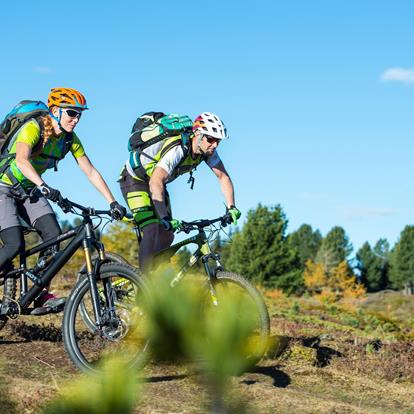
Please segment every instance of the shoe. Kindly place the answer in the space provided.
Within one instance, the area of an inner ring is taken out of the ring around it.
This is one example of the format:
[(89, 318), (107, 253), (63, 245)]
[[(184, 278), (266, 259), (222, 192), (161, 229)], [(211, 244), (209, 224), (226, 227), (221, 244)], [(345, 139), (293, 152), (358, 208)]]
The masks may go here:
[(66, 302), (66, 298), (59, 298), (52, 294), (47, 291), (43, 291), (39, 297), (35, 299), (34, 304), (34, 308), (30, 314), (39, 316), (50, 313), (57, 313), (62, 311)]

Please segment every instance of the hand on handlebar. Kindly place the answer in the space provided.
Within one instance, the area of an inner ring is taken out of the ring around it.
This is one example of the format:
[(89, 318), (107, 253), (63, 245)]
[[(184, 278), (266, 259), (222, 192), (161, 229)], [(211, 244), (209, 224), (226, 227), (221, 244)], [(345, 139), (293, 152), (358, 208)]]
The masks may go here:
[(60, 191), (49, 186), (45, 183), (40, 184), (42, 185), (37, 186), (43, 196), (53, 202), (58, 202), (60, 198), (62, 198)]
[(126, 208), (120, 204), (116, 201), (114, 201), (110, 203), (110, 209), (111, 217), (116, 220), (122, 220), (126, 213)]
[(232, 205), (231, 206), (226, 208), (226, 223), (229, 224), (233, 224), (237, 225), (237, 220), (241, 217), (241, 213), (240, 210), (238, 210), (236, 206)]
[(66, 198), (64, 198), (60, 195), (59, 199), (57, 201), (58, 206), (61, 208), (64, 213), (68, 213), (69, 212), (72, 210), (72, 203)]
[(162, 218), (160, 221), (163, 226), (165, 230), (174, 232), (179, 231), (183, 228), (182, 221), (180, 220), (174, 219), (170, 219), (167, 217)]

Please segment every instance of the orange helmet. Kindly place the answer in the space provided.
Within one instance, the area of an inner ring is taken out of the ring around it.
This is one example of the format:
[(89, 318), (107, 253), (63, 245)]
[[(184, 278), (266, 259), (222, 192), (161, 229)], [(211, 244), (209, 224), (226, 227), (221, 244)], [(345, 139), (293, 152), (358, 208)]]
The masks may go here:
[(83, 110), (88, 109), (85, 97), (78, 91), (74, 89), (68, 88), (63, 88), (59, 87), (57, 88), (52, 88), (48, 96), (48, 107), (50, 108), (54, 106), (65, 108), (69, 107), (74, 108), (82, 109)]

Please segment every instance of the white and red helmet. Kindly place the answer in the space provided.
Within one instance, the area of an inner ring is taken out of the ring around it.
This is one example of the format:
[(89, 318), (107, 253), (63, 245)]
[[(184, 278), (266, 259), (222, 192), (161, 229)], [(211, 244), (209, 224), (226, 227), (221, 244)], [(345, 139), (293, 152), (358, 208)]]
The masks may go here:
[(229, 137), (225, 125), (219, 117), (213, 113), (209, 112), (204, 112), (197, 116), (193, 123), (193, 131), (199, 130), (202, 133), (211, 137), (218, 139), (226, 139)]

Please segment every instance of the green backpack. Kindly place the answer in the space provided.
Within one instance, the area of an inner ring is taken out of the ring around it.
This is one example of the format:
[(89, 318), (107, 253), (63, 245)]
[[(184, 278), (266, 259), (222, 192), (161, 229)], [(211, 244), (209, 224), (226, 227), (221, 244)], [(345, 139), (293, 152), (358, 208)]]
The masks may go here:
[(192, 133), (193, 122), (188, 116), (172, 113), (167, 115), (161, 112), (147, 112), (137, 118), (137, 119), (133, 126), (131, 135), (129, 139), (128, 148), (131, 151), (137, 150), (141, 151), (146, 148), (169, 137), (176, 136), (181, 134), (188, 135)]
[(167, 138), (175, 136), (181, 135), (181, 144), (186, 148), (188, 147), (190, 135), (192, 134), (193, 121), (187, 116), (174, 113), (169, 114), (165, 114), (161, 112), (147, 112), (137, 118), (136, 122), (134, 123), (128, 143), (128, 150), (130, 151), (129, 164), (133, 170), (137, 169), (141, 167), (140, 157), (141, 153), (150, 158), (153, 158), (143, 152), (144, 149)]

